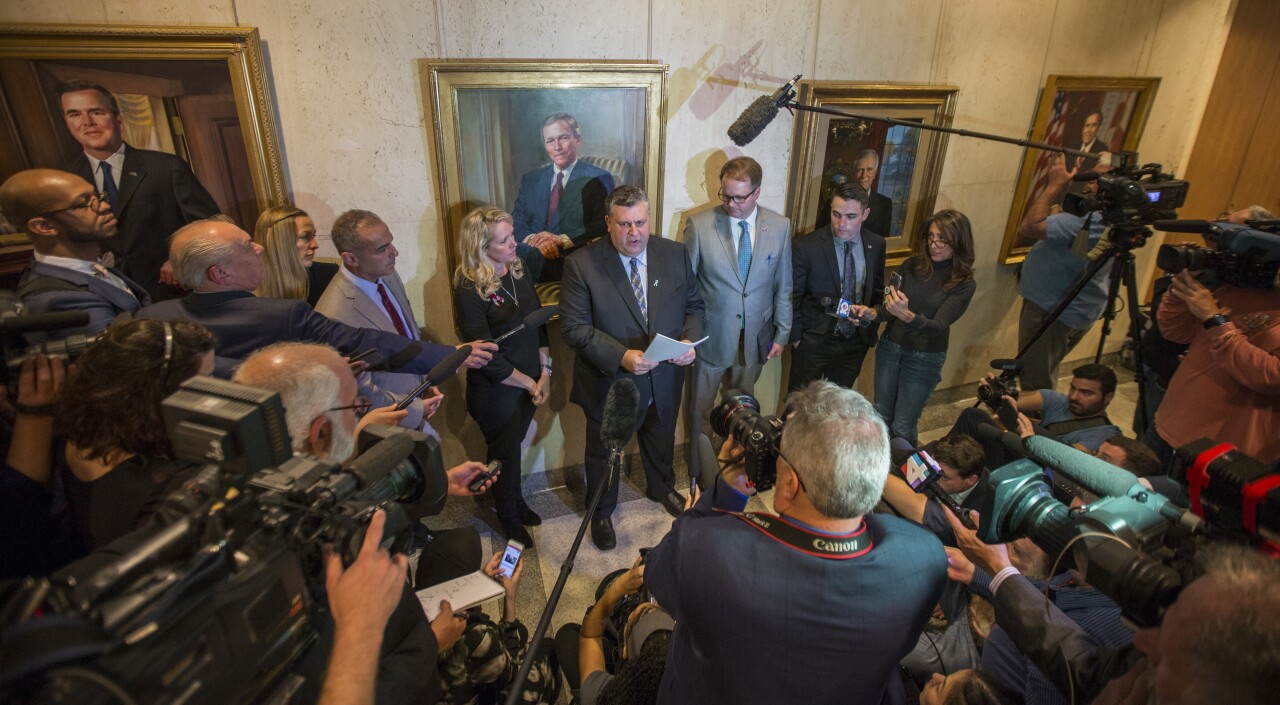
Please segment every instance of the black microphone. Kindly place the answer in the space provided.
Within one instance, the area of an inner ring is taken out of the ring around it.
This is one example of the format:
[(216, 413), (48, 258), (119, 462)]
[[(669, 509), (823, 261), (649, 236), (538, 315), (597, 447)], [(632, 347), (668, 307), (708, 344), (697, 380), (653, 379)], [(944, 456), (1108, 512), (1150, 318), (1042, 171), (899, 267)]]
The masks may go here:
[(528, 328), (535, 329), (544, 325), (553, 317), (557, 315), (559, 311), (558, 305), (547, 305), (529, 314), (519, 325), (494, 339), (491, 341), (496, 344), (500, 344), (508, 338)]
[(1027, 455), (1023, 439), (1015, 433), (1003, 430), (994, 425), (985, 423), (977, 425), (973, 433), (980, 441), (987, 442), (1000, 443), (1014, 455), (1020, 458)]
[(411, 341), (406, 346), (380, 363), (369, 366), (368, 371), (383, 371), (394, 372), (408, 364), (413, 360), (422, 352), (423, 347), (420, 341)]
[[(713, 473), (712, 477), (719, 472), (720, 468), (719, 460), (716, 452), (712, 446), (712, 441), (706, 433), (700, 433), (696, 441), (696, 451), (699, 457), (700, 473), (705, 473), (709, 472)], [(691, 490), (696, 483), (695, 478), (691, 477)]]
[(802, 76), (798, 74), (788, 83), (769, 96), (760, 96), (748, 106), (728, 129), (727, 133), (730, 139), (738, 146), (745, 146), (757, 138), (774, 118), (779, 110), (790, 100), (792, 87)]
[(435, 386), (452, 376), (471, 354), (473, 348), (469, 345), (463, 345), (432, 368), (426, 375), (422, 384), (396, 404), (395, 410), (399, 411), (407, 408), (413, 401), (430, 387)]
[(639, 392), (633, 381), (627, 378), (621, 378), (614, 382), (609, 389), (605, 402), (600, 434), (603, 443), (611, 454), (620, 454), (634, 433), (639, 409)]
[(1215, 223), (1203, 220), (1157, 220), (1152, 224), (1156, 229), (1165, 232), (1195, 233), (1202, 234), (1209, 232), (1215, 227)]

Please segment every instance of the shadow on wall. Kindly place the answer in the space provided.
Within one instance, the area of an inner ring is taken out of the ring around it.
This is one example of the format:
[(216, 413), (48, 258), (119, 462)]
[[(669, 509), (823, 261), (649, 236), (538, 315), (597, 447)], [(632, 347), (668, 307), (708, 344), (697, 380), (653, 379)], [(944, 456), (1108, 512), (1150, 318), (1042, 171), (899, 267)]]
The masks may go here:
[(722, 46), (712, 46), (693, 67), (679, 69), (672, 74), (669, 84), (669, 118), (687, 102), (691, 111), (699, 121), (705, 121), (715, 114), (733, 91), (740, 87), (771, 93), (779, 86), (787, 82), (786, 78), (771, 75), (758, 69), (766, 44), (766, 40), (760, 39), (736, 59), (723, 61), (713, 69), (708, 68), (716, 62), (711, 55), (725, 53)]

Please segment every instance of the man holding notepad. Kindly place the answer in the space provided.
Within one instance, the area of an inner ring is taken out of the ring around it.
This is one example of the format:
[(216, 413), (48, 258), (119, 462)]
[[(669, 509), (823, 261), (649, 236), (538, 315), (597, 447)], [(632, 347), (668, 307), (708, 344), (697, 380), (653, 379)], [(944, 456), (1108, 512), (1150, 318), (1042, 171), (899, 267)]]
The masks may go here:
[[(606, 396), (615, 379), (631, 377), (640, 393), (637, 433), (647, 485), (647, 495), (674, 516), (682, 510), (685, 500), (674, 488), (673, 463), (675, 430), (686, 369), (696, 358), (696, 348), (662, 363), (645, 357), (645, 352), (657, 334), (688, 343), (701, 339), (703, 306), (687, 249), (680, 242), (650, 237), (649, 200), (642, 189), (624, 185), (613, 192), (605, 203), (609, 235), (567, 257), (559, 302), (564, 340), (577, 352), (571, 400), (582, 408), (587, 420), (585, 457), (587, 498), (607, 476), (606, 449), (600, 435)], [(609, 484), (590, 523), (592, 540), (600, 550), (610, 550), (617, 544), (610, 517), (617, 503), (617, 481)]]

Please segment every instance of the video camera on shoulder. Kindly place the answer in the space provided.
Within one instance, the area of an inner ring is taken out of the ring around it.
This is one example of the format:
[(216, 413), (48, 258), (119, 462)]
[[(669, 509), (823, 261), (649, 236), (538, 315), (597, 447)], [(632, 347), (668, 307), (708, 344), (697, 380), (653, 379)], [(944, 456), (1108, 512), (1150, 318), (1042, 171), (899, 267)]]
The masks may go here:
[(731, 437), (744, 449), (746, 476), (757, 491), (765, 491), (773, 487), (776, 481), (776, 462), (780, 453), (780, 446), (785, 419), (775, 416), (761, 416), (759, 400), (739, 390), (731, 390), (726, 393), (722, 402), (711, 411), (710, 418), (712, 431), (721, 437)]

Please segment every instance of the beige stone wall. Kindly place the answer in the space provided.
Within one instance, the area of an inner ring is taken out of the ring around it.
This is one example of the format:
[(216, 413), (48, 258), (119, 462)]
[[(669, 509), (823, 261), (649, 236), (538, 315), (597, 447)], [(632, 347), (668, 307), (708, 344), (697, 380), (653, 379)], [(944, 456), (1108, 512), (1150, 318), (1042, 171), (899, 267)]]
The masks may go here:
[[(798, 72), (807, 78), (954, 84), (960, 88), (956, 126), (1010, 135), (1026, 134), (1045, 75), (1056, 74), (1158, 76), (1164, 79), (1142, 143), (1142, 157), (1178, 172), (1185, 165), (1229, 26), (1233, 0), (798, 0), (754, 5), (717, 0), (654, 0), (630, 3), (569, 0), (549, 5), (511, 0), (381, 0), (377, 2), (252, 0), (57, 0), (13, 0), (0, 5), (1, 21), (258, 26), (268, 58), (290, 188), (298, 205), (312, 213), (323, 234), (337, 213), (355, 206), (379, 212), (396, 234), (402, 273), (426, 325), (442, 340), (454, 340), (449, 278), (436, 206), (437, 191), (416, 58), (651, 59), (670, 64), (664, 210), (654, 221), (664, 235), (677, 234), (683, 212), (709, 199), (704, 166), (717, 149), (733, 149), (724, 131), (751, 100)], [(955, 207), (970, 215), (978, 240), (978, 292), (968, 313), (955, 330), (942, 386), (965, 383), (985, 372), (987, 359), (1012, 355), (1016, 344), (1017, 297), (1012, 267), (995, 264), (1022, 152), (1015, 146), (951, 138), (937, 208)], [(582, 416), (566, 399), (570, 355), (560, 346), (554, 399), (537, 417), (536, 440), (525, 469), (561, 466), (581, 461)], [(744, 152), (760, 160), (767, 172), (761, 204), (783, 211), (791, 120), (785, 113)], [(450, 461), (483, 453), (479, 435), (466, 418), (461, 383), (445, 389), (454, 399), (439, 421)], [(781, 364), (773, 362), (759, 388), (764, 403), (774, 403)], [(1140, 280), (1150, 277), (1155, 247), (1141, 251)], [(1096, 346), (1096, 333), (1081, 344), (1077, 356)], [(870, 392), (870, 359), (861, 384)]]

